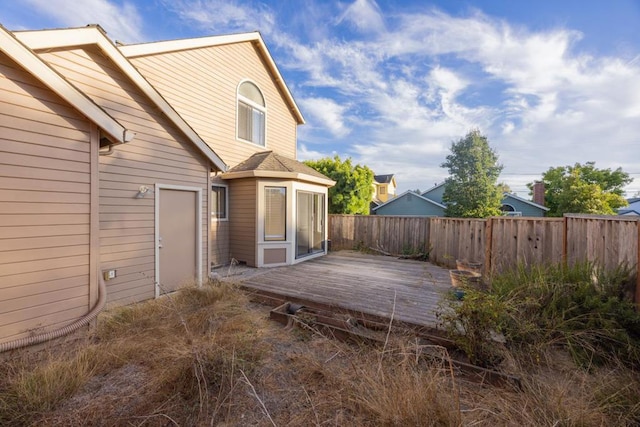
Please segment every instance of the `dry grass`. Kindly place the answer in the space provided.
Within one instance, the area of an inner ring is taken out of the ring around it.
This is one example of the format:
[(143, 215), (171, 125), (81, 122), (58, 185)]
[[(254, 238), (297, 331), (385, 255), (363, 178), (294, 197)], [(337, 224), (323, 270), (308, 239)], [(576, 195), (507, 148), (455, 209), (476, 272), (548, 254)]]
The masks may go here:
[(164, 298), (111, 311), (101, 315), (94, 335), (85, 343), (51, 349), (35, 361), (26, 354), (0, 367), (0, 425), (101, 425), (181, 425), (256, 426), (287, 425), (424, 426), (491, 425), (560, 426), (637, 425), (640, 420), (640, 380), (637, 374), (623, 367), (578, 370), (564, 353), (548, 356), (558, 364), (528, 366), (524, 372), (515, 361), (513, 370), (522, 377), (523, 388), (516, 390), (466, 382), (456, 375), (443, 348), (419, 346), (411, 337), (394, 330), (382, 348), (338, 342), (307, 327), (288, 330), (267, 319), (268, 308), (251, 303), (243, 293), (231, 285), (214, 283), (199, 289), (189, 288)]

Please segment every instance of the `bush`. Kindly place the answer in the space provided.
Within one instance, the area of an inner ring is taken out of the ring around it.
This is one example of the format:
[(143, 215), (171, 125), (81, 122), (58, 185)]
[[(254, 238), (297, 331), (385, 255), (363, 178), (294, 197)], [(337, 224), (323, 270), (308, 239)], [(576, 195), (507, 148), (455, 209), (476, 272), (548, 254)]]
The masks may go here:
[(527, 270), (522, 268), (492, 280), (493, 291), (506, 305), (507, 313), (500, 326), (508, 342), (525, 350), (540, 349), (550, 345), (560, 345), (568, 349), (577, 364), (584, 366), (606, 363), (612, 359), (617, 359), (630, 366), (640, 366), (640, 315), (631, 301), (625, 297), (630, 275), (628, 268), (622, 267), (610, 272), (604, 272), (592, 264), (587, 263), (568, 267), (534, 267)]
[(492, 338), (500, 323), (500, 319), (504, 316), (505, 308), (502, 302), (494, 295), (469, 287), (465, 287), (463, 300), (458, 300), (458, 294), (452, 294), (445, 304), (444, 308), (437, 314), (440, 323), (457, 345), (466, 355), (471, 363), (485, 367), (490, 367), (498, 364), (501, 359), (499, 348)]
[(456, 339), (474, 362), (485, 361), (492, 353), (486, 353), (486, 348), (491, 348), (490, 331), (496, 331), (503, 335), (509, 348), (519, 350), (520, 354), (532, 356), (537, 361), (546, 348), (560, 346), (568, 350), (577, 364), (581, 366), (598, 365), (617, 360), (630, 367), (640, 367), (640, 315), (627, 297), (631, 271), (623, 266), (610, 272), (604, 272), (592, 264), (581, 264), (570, 267), (563, 266), (519, 268), (493, 278), (491, 282), (492, 292), (484, 296), (477, 296), (473, 291), (467, 290), (463, 302), (449, 302), (447, 315), (440, 315), (449, 331), (461, 327), (467, 333)]

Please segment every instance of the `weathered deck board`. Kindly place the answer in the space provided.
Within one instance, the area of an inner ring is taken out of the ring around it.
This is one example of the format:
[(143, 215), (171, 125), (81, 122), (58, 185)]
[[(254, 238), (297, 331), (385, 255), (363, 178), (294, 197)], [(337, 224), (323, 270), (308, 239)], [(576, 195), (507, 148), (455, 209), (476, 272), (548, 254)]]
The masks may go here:
[(287, 298), (297, 298), (389, 318), (393, 315), (396, 320), (432, 327), (436, 325), (435, 311), (444, 294), (450, 289), (449, 271), (426, 262), (408, 260), (402, 260), (391, 257), (371, 255), (350, 251), (332, 252), (326, 256), (291, 266), (266, 269), (253, 269), (245, 274), (233, 277), (245, 287), (281, 295)]

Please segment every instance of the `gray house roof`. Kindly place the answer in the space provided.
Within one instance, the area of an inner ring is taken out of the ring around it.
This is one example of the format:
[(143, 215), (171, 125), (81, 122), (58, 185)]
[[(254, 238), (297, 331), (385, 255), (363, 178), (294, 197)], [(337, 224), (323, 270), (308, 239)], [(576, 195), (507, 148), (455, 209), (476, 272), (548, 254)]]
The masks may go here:
[(627, 199), (628, 204), (629, 205), (618, 209), (618, 214), (621, 215), (640, 215), (640, 197), (634, 197), (636, 198), (631, 198)]
[(445, 206), (432, 200), (417, 193), (411, 190), (408, 190), (396, 197), (387, 201), (387, 202), (380, 204), (371, 210), (375, 211), (385, 206), (399, 202), (403, 198), (410, 194), (411, 195), (416, 197), (424, 201), (434, 205), (445, 210), (446, 206)]
[(506, 192), (504, 193), (503, 194), (503, 198), (502, 202), (504, 205), (506, 199), (510, 198), (532, 206), (533, 207), (546, 211), (549, 211), (549, 208), (536, 203), (530, 200), (525, 199), (518, 196), (517, 195)]

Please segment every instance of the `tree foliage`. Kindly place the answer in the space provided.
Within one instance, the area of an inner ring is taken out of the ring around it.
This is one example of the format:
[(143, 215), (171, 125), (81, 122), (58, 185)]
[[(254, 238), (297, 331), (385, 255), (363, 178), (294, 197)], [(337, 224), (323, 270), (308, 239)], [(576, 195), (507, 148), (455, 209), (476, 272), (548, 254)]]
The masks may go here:
[(503, 166), (498, 163), (498, 155), (490, 148), (487, 138), (481, 134), (479, 130), (472, 130), (463, 138), (451, 144), (451, 154), (447, 156), (445, 161), (441, 166), (448, 169), (450, 176), (446, 179), (443, 201), (446, 205), (445, 215), (451, 217), (472, 217), (481, 218), (500, 215), (500, 210), (502, 197), (501, 186), (496, 183)]
[[(565, 213), (578, 213), (611, 215), (616, 213), (616, 209), (628, 205), (623, 196), (623, 188), (633, 180), (628, 173), (623, 172), (620, 167), (615, 170), (607, 169), (599, 169), (595, 167), (595, 162), (588, 162), (584, 165), (577, 163), (572, 166), (550, 167), (542, 176), (542, 181), (545, 186), (545, 204), (549, 209), (548, 216), (561, 216)], [(528, 183), (528, 187), (532, 191), (533, 183)]]
[(335, 181), (337, 183), (328, 190), (328, 210), (330, 214), (368, 214), (372, 197), (372, 187), (374, 174), (367, 166), (353, 165), (349, 157), (343, 162), (337, 154), (334, 158), (324, 158), (319, 160), (309, 161), (305, 161), (304, 163)]

